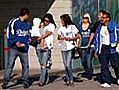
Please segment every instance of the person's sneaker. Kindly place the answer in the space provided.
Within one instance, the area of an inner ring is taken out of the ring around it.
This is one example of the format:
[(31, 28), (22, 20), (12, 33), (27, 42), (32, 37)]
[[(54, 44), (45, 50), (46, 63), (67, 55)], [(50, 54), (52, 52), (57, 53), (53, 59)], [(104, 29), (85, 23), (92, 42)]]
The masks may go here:
[(86, 75), (83, 74), (81, 77), (81, 80), (85, 80), (85, 81), (89, 80)]
[(118, 78), (117, 83), (119, 86), (119, 80)]
[(74, 86), (74, 82), (72, 81), (70, 81), (70, 86)]
[(85, 77), (81, 77), (81, 80), (88, 81), (89, 79)]
[(92, 75), (90, 75), (85, 72), (81, 75), (82, 80), (92, 80)]
[(3, 89), (7, 89), (8, 82), (4, 82), (2, 86)]
[(24, 83), (26, 84), (23, 84), (24, 89), (25, 88), (29, 88), (29, 84), (28, 83)]
[(65, 85), (69, 86), (70, 84), (69, 80), (68, 82), (67, 80)]
[(37, 84), (41, 87), (45, 85), (44, 84), (40, 82)]
[(106, 87), (111, 87), (111, 85), (107, 84)]
[(101, 84), (101, 87), (106, 88), (106, 87), (110, 87), (112, 86), (107, 83), (103, 83), (105, 84)]

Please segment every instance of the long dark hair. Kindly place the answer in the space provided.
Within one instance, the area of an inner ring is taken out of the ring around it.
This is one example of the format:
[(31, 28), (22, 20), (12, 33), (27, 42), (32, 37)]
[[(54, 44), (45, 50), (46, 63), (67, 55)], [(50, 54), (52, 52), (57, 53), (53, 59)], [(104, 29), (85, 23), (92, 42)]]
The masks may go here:
[(74, 24), (71, 19), (69, 15), (68, 14), (64, 14), (59, 17), (64, 21), (64, 26), (67, 27), (67, 25), (74, 25)]
[(54, 22), (53, 15), (49, 13), (47, 13), (43, 18), (41, 22), (42, 22), (46, 19), (44, 18), (48, 18), (50, 22), (51, 23), (55, 25), (56, 28), (55, 20)]

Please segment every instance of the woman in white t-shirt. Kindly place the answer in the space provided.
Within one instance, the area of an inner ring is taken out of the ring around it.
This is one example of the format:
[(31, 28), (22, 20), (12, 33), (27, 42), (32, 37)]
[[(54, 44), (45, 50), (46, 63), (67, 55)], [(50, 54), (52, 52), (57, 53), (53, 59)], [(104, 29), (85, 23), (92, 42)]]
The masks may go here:
[(54, 20), (53, 21), (53, 17), (52, 15), (48, 13), (48, 14), (45, 15), (41, 22), (42, 27), (40, 27), (40, 35), (38, 39), (39, 40), (39, 44), (37, 45), (36, 52), (38, 56), (41, 67), (41, 70), (39, 82), (39, 86), (41, 86), (45, 85), (48, 81), (49, 76), (48, 75), (48, 69), (50, 69), (51, 64), (48, 62), (51, 62), (51, 50), (53, 47), (53, 39), (54, 31), (56, 26)]
[(61, 49), (62, 56), (64, 65), (65, 66), (66, 74), (66, 78), (67, 82), (66, 80), (66, 85), (74, 85), (73, 80), (72, 65), (72, 51), (75, 46), (74, 46), (73, 42), (78, 39), (79, 39), (80, 35), (78, 32), (79, 31), (76, 27), (71, 20), (70, 16), (68, 14), (64, 14), (60, 16), (62, 27), (61, 25), (58, 31), (58, 38)]

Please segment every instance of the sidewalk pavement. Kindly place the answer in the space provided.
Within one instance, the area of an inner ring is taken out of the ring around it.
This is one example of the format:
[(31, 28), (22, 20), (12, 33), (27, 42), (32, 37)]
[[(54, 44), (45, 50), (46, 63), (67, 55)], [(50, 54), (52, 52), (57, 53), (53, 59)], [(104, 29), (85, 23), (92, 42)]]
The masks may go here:
[[(115, 84), (114, 85), (113, 83), (111, 88), (104, 88), (100, 87), (100, 84), (97, 79), (100, 70), (99, 69), (95, 69), (93, 79), (91, 80), (85, 80), (80, 77), (80, 75), (84, 72), (82, 71), (74, 72), (74, 86), (68, 86), (64, 85), (65, 83), (63, 79), (64, 75), (64, 72), (63, 71), (55, 72), (50, 73), (50, 79), (48, 84), (42, 87), (39, 87), (38, 84), (39, 74), (35, 73), (37, 72), (33, 70), (32, 73), (34, 72), (34, 75), (31, 75), (30, 79), (30, 83), (31, 85), (28, 89), (24, 89), (21, 85), (22, 84), (17, 84), (13, 83), (16, 81), (16, 79), (14, 79), (14, 82), (12, 82), (12, 86), (5, 90), (108, 90), (106, 89), (111, 90), (119, 90), (119, 86)], [(21, 75), (19, 75), (18, 72), (14, 72), (18, 74), (13, 78), (17, 78)], [(0, 78), (2, 74), (3, 77), (3, 72), (0, 73)], [(0, 90), (4, 90), (1, 87), (0, 88)], [(113, 71), (111, 68), (111, 72), (113, 73)], [(0, 86), (2, 85), (1, 81), (0, 83)]]

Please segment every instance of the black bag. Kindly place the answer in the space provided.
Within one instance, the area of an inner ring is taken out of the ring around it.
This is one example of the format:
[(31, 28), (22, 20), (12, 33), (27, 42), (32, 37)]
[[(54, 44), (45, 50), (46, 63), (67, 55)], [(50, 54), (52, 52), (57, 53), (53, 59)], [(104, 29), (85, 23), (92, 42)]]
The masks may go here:
[(76, 59), (80, 57), (81, 57), (81, 52), (82, 52), (80, 48), (76, 47), (72, 49), (72, 58)]
[(31, 37), (31, 42), (29, 44), (34, 47), (36, 47), (38, 43), (38, 39), (37, 41), (38, 37)]

